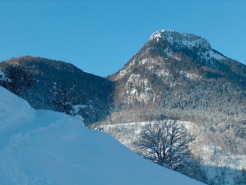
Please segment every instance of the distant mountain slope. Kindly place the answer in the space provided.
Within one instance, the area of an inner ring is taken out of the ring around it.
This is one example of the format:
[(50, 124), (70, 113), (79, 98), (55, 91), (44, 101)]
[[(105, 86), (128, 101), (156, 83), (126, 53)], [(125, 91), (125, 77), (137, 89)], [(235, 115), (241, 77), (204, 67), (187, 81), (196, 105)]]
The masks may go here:
[[(150, 40), (120, 71), (110, 77), (111, 80), (117, 82), (115, 97), (118, 109), (124, 110), (139, 107), (139, 109), (149, 109), (152, 116), (155, 111), (155, 120), (162, 116), (182, 118), (198, 118), (206, 117), (224, 119), (225, 116), (238, 120), (245, 119), (246, 111), (245, 107), (246, 97), (246, 66), (236, 61), (229, 59), (211, 48), (210, 44), (203, 38), (189, 34), (182, 34), (168, 30), (156, 32), (152, 35)], [(133, 119), (134, 121), (144, 115), (140, 115)], [(125, 121), (132, 121), (127, 117)], [(144, 120), (149, 118), (140, 118)]]
[(138, 184), (145, 185), (161, 185), (165, 184), (180, 185), (200, 185), (201, 183), (170, 170), (164, 169), (138, 156), (111, 137), (106, 134), (87, 129), (82, 125), (81, 118), (69, 116), (64, 114), (45, 110), (34, 111), (26, 102), (8, 91), (0, 87), (0, 96), (3, 100), (0, 104), (0, 134), (1, 141), (5, 140), (5, 142), (0, 144), (0, 185), (21, 185), (26, 184), (30, 185), (39, 184), (46, 185), (50, 184), (55, 185), (79, 185), (83, 184), (90, 185), (134, 185)]
[[(246, 66), (225, 56), (211, 47), (207, 40), (202, 37), (189, 34), (183, 34), (170, 30), (161, 30), (152, 34), (149, 41), (143, 47), (123, 68), (116, 73), (110, 76), (109, 79), (115, 82), (116, 86), (114, 94), (114, 108), (108, 118), (98, 123), (104, 124), (107, 132), (111, 133), (128, 146), (132, 145), (127, 138), (125, 133), (131, 138), (134, 138), (135, 132), (127, 132), (129, 128), (123, 126), (107, 127), (107, 125), (122, 123), (133, 125), (134, 129), (142, 122), (148, 122), (172, 120), (187, 121), (191, 122), (190, 132), (196, 136), (196, 140), (191, 147), (193, 155), (202, 160), (204, 165), (212, 167), (204, 172), (208, 174), (206, 183), (213, 184), (242, 184), (246, 183), (240, 172), (231, 173), (230, 168), (235, 171), (246, 170), (246, 149), (245, 145), (246, 139), (245, 135), (246, 131), (245, 123), (246, 119)], [(240, 178), (236, 177), (239, 173)], [(234, 165), (239, 163), (243, 165)]]
[[(86, 122), (88, 123), (96, 121), (102, 119), (106, 115), (112, 100), (111, 96), (110, 96), (113, 89), (113, 83), (106, 79), (101, 77), (86, 73), (71, 64), (60, 61), (51, 60), (43, 58), (35, 57), (28, 57), (13, 58), (9, 60), (0, 63), (0, 70), (5, 71), (7, 67), (12, 66), (20, 66), (24, 68), (27, 72), (34, 76), (35, 82), (31, 88), (24, 89), (19, 95), (30, 102), (30, 105), (36, 109), (47, 109), (56, 110), (54, 103), (54, 101), (58, 101), (59, 98), (63, 101), (67, 101), (67, 104), (78, 105), (77, 107), (82, 107), (80, 114), (84, 116)], [(59, 97), (59, 96), (58, 93), (62, 94), (67, 94), (66, 97)]]

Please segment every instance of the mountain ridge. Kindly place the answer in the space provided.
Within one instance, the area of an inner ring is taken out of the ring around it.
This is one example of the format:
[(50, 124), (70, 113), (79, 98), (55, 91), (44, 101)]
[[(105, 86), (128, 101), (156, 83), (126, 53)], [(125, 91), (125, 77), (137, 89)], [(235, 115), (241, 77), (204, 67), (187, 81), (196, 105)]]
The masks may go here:
[[(19, 66), (23, 68), (26, 72), (31, 74), (35, 80), (35, 83), (29, 88), (22, 90), (20, 96), (25, 99), (36, 109), (47, 109), (56, 110), (55, 106), (53, 102), (55, 99), (60, 98), (66, 99), (67, 103), (71, 102), (70, 108), (72, 112), (72, 105), (82, 105), (79, 107), (85, 107), (78, 110), (85, 119), (86, 123), (92, 122), (100, 119), (100, 116), (107, 114), (107, 106), (112, 103), (109, 95), (113, 88), (113, 83), (106, 79), (92, 74), (87, 73), (81, 70), (72, 64), (61, 61), (53, 60), (39, 57), (23, 56), (25, 57), (14, 58), (4, 61), (0, 63), (0, 69), (5, 73), (8, 67), (12, 67)], [(70, 94), (63, 97), (57, 97), (57, 93), (61, 93)], [(94, 113), (90, 116), (89, 115), (90, 113)]]
[[(211, 47), (211, 46), (207, 40), (200, 36), (196, 36), (192, 34), (181, 34), (175, 31), (171, 30), (162, 30), (153, 33), (150, 38), (150, 39), (144, 46), (140, 51), (140, 53), (147, 47), (149, 51), (147, 52), (153, 56), (157, 55), (161, 55), (168, 58), (169, 57), (179, 61), (184, 57), (186, 60), (192, 57), (196, 60), (195, 62), (200, 65), (209, 67), (215, 70), (226, 72), (231, 76), (235, 75), (237, 77), (243, 78), (245, 81), (246, 75), (246, 67), (245, 65), (234, 60), (230, 59)], [(194, 37), (196, 42), (190, 41), (190, 37)], [(213, 66), (214, 61), (218, 66)], [(231, 72), (229, 68), (233, 68)], [(185, 54), (186, 56), (181, 56)], [(244, 69), (239, 69), (242, 67)], [(234, 66), (231, 65), (234, 64)]]
[[(166, 82), (171, 88), (170, 84), (174, 84), (181, 81), (188, 84), (193, 86), (199, 83), (209, 83), (216, 80), (220, 81), (221, 86), (223, 81), (230, 82), (229, 86), (239, 86), (245, 90), (245, 82), (246, 66), (230, 59), (216, 60), (213, 59), (205, 61), (203, 59), (197, 60), (199, 59), (196, 55), (196, 51), (192, 47), (189, 51), (185, 50), (173, 50), (169, 43), (159, 40), (151, 40), (145, 44), (138, 54), (133, 57), (125, 66), (125, 67), (109, 77), (110, 80), (115, 81), (120, 84), (122, 80), (122, 87), (129, 79), (129, 74), (135, 75), (135, 77), (143, 74), (153, 81), (154, 80), (161, 82)], [(216, 63), (216, 68), (215, 65), (211, 66), (211, 63)], [(167, 53), (166, 50), (171, 50)], [(214, 84), (206, 84), (209, 85), (216, 85)], [(117, 86), (121, 89), (120, 85)], [(166, 55), (172, 53), (172, 55)], [(154, 84), (150, 82), (149, 84)]]

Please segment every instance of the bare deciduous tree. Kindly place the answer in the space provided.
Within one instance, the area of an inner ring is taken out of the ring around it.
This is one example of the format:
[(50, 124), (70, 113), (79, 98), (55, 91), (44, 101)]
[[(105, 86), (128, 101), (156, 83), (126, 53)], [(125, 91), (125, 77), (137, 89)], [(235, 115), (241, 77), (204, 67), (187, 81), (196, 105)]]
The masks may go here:
[(171, 122), (173, 123), (168, 123), (150, 124), (146, 126), (140, 134), (140, 138), (137, 144), (140, 148), (141, 153), (140, 155), (160, 165), (168, 168), (185, 174), (189, 174), (190, 169), (192, 165), (191, 159), (192, 157), (189, 150), (189, 144), (194, 141), (194, 137), (190, 134), (189, 134), (184, 126), (175, 122)]

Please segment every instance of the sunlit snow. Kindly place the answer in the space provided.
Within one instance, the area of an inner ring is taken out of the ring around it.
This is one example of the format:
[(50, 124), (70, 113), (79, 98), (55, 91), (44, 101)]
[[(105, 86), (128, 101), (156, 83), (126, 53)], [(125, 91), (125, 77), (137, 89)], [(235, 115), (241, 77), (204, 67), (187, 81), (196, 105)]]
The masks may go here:
[(138, 185), (197, 185), (202, 184), (185, 176), (156, 165), (140, 157), (131, 151), (107, 134), (92, 130), (87, 129), (84, 125), (80, 117), (74, 117), (52, 111), (42, 110), (37, 111), (31, 108), (27, 102), (10, 93), (10, 92), (0, 87), (0, 137), (1, 141), (0, 146), (0, 185), (44, 185), (48, 184), (53, 185)]

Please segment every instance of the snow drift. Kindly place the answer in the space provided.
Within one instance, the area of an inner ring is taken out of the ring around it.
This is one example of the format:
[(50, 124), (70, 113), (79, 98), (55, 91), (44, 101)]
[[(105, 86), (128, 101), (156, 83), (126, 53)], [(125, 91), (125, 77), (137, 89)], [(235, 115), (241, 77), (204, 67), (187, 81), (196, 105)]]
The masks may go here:
[(179, 184), (186, 185), (197, 185), (203, 184), (187, 177), (156, 165), (140, 157), (131, 151), (107, 134), (85, 128), (81, 117), (73, 117), (60, 113), (44, 110), (33, 110), (28, 103), (1, 87), (0, 88), (0, 171), (0, 185), (44, 185), (48, 184), (53, 185), (149, 185), (170, 184), (175, 185)]

